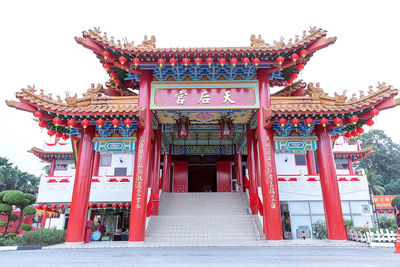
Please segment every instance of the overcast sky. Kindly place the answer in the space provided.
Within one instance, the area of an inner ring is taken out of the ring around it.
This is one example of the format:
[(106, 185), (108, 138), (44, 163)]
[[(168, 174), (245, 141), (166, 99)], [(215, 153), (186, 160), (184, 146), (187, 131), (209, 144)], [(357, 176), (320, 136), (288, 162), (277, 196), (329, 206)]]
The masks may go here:
[[(63, 5), (56, 1), (2, 1), (0, 21), (0, 60), (1, 87), (0, 92), (0, 110), (2, 124), (0, 134), (0, 156), (6, 156), (23, 170), (39, 175), (42, 165), (35, 156), (26, 152), (33, 146), (42, 147), (44, 141), (48, 140), (46, 133), (41, 131), (30, 113), (15, 110), (6, 106), (4, 99), (15, 99), (15, 92), (29, 85), (35, 84), (37, 88), (64, 98), (64, 91), (83, 93), (90, 87), (90, 83), (104, 83), (107, 79), (106, 73), (92, 52), (75, 43), (74, 36), (81, 36), (82, 31), (98, 26), (116, 39), (126, 37), (137, 44), (141, 43), (144, 35), (156, 35), (156, 47), (233, 46), (248, 46), (250, 34), (261, 34), (266, 42), (271, 43), (283, 36), (286, 41), (315, 25), (328, 31), (328, 36), (334, 36), (338, 38), (335, 44), (316, 53), (307, 65), (300, 77), (307, 82), (320, 82), (323, 89), (331, 95), (336, 91), (341, 92), (345, 89), (349, 91), (348, 95), (359, 90), (367, 91), (369, 85), (376, 85), (378, 81), (384, 81), (400, 89), (399, 65), (400, 61), (399, 6), (398, 1), (328, 1), (273, 1), (184, 1), (114, 1), (65, 1)], [(399, 123), (400, 107), (382, 112), (375, 127), (383, 130), (400, 144)]]

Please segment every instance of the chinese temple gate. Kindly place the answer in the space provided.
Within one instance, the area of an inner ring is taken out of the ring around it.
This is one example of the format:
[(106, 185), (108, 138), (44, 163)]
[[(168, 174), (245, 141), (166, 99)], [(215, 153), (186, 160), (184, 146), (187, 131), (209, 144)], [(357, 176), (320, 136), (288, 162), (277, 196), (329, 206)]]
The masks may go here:
[[(55, 100), (31, 87), (22, 90), (16, 94), (19, 101), (6, 101), (9, 106), (33, 113), (42, 128), (48, 128), (48, 134), (57, 138), (72, 138), (74, 148), (76, 169), (66, 242), (83, 242), (92, 177), (97, 175), (100, 155), (105, 152), (125, 151), (133, 156), (133, 176), (129, 236), (129, 241), (144, 241), (148, 206), (152, 216), (157, 216), (161, 192), (232, 192), (232, 177), (234, 177), (239, 191), (249, 190), (251, 211), (255, 214), (262, 205), (264, 231), (266, 240), (282, 240), (281, 212), (275, 154), (280, 152), (301, 153), (306, 155), (308, 173), (314, 175), (319, 174), (329, 240), (346, 240), (332, 143), (338, 136), (355, 137), (363, 132), (363, 125), (372, 125), (374, 117), (381, 111), (399, 105), (399, 100), (394, 98), (399, 91), (383, 83), (375, 89), (370, 88), (367, 94), (361, 93), (358, 99), (354, 94), (349, 100), (345, 94), (330, 96), (317, 84), (295, 80), (316, 52), (334, 43), (336, 38), (326, 36), (326, 31), (314, 28), (292, 43), (276, 42), (270, 46), (260, 37), (251, 36), (251, 46), (241, 47), (199, 48), (156, 48), (154, 36), (138, 45), (107, 38), (106, 34), (95, 28), (76, 38), (77, 43), (92, 50), (110, 77), (105, 86), (93, 84), (81, 98), (67, 94), (64, 102), (59, 98)], [(262, 199), (258, 201), (257, 187), (262, 187)], [(282, 86), (284, 88), (272, 94), (271, 87)], [(244, 176), (244, 164), (248, 170), (248, 180)], [(350, 161), (353, 155), (346, 154), (344, 159)], [(148, 188), (152, 195), (148, 199)]]

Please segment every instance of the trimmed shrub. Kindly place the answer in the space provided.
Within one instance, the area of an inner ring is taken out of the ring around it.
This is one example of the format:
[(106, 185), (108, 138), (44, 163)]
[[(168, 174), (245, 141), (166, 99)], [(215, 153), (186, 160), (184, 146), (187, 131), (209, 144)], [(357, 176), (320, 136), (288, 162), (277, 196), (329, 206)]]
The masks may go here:
[(0, 227), (3, 227), (7, 225), (7, 221), (2, 220), (1, 222), (0, 220)]
[(312, 224), (312, 231), (314, 239), (326, 239), (328, 238), (327, 233), (326, 225), (324, 221), (318, 221)]
[(4, 202), (3, 201), (3, 198), (7, 191), (3, 191), (1, 192), (0, 193), (0, 203)]
[(0, 213), (11, 213), (12, 209), (12, 206), (8, 204), (2, 203), (0, 205)]
[(19, 217), (18, 214), (10, 214), (8, 215), (9, 221), (14, 221), (18, 220)]
[(391, 202), (391, 206), (394, 207), (400, 202), (400, 195), (399, 195), (395, 197), (394, 197)]
[(25, 215), (32, 215), (36, 214), (36, 208), (32, 206), (27, 206), (29, 207), (24, 208), (22, 212), (24, 216)]
[(47, 229), (41, 229), (31, 232), (26, 232), (22, 237), (24, 241), (24, 245), (37, 245), (46, 246), (65, 242), (66, 232), (65, 230)]
[(10, 233), (6, 235), (6, 238), (13, 238), (17, 236), (17, 234), (15, 233)]
[(26, 198), (29, 202), (28, 205), (34, 204), (36, 201), (36, 197), (32, 194), (26, 193), (24, 194), (25, 200)]
[(20, 226), (21, 228), (24, 232), (28, 232), (32, 230), (32, 226), (28, 224), (23, 224)]
[(24, 193), (18, 190), (7, 190), (5, 194), (2, 201), (12, 205), (23, 206), (26, 202), (24, 195)]
[(378, 224), (379, 228), (387, 229), (396, 231), (397, 230), (397, 226), (396, 222), (394, 218), (380, 217), (378, 219)]
[(23, 240), (21, 236), (16, 236), (14, 237), (0, 238), (0, 246), (22, 246), (23, 244)]

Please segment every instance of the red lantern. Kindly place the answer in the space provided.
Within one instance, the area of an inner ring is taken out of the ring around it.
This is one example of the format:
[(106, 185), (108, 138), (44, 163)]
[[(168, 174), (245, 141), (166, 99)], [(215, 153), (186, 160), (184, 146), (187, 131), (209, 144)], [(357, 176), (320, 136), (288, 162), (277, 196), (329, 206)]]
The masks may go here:
[(46, 210), (48, 209), (48, 205), (43, 205), (43, 209)]
[(119, 205), (118, 205), (121, 210), (124, 206), (124, 204), (123, 203), (119, 203)]
[(276, 60), (279, 64), (280, 69), (281, 68), (284, 61), (284, 57), (280, 56), (279, 55), (276, 59)]
[(343, 122), (344, 121), (340, 118), (337, 117), (333, 119), (334, 125), (335, 123), (338, 128)]
[(110, 70), (111, 66), (107, 63), (106, 62), (103, 66), (106, 71), (108, 72)]
[(60, 210), (64, 208), (64, 205), (63, 204), (59, 204), (58, 207)]
[(351, 133), (350, 132), (346, 132), (344, 136), (347, 138), (350, 138), (351, 137)]
[(169, 63), (170, 61), (171, 66), (174, 67), (177, 63), (177, 62), (176, 58), (172, 58), (174, 57), (170, 58)]
[(300, 71), (302, 71), (304, 69), (304, 65), (303, 64), (299, 64), (295, 67)]
[(366, 121), (366, 123), (369, 127), (370, 126), (374, 125), (374, 121), (371, 119), (370, 119)]
[(296, 63), (297, 59), (298, 59), (298, 55), (295, 53), (293, 53), (290, 57), (293, 62)]
[(42, 118), (43, 117), (43, 113), (39, 112), (41, 111), (36, 111), (35, 113), (34, 111), (34, 116), (36, 120), (38, 120)]
[(112, 120), (112, 124), (114, 128), (117, 128), (120, 122), (120, 120), (116, 118)]
[(213, 62), (213, 58), (209, 57), (208, 57), (206, 61), (209, 67), (210, 68)]
[(89, 203), (89, 207), (90, 209), (94, 208), (94, 204), (93, 203)]
[(133, 59), (133, 61), (135, 68), (136, 69), (140, 63), (140, 59), (137, 57)]
[(108, 207), (108, 204), (106, 203), (105, 202), (102, 206), (104, 210)]
[(358, 127), (356, 130), (356, 131), (358, 134), (362, 134), (364, 131), (365, 130), (361, 127)]
[(319, 121), (322, 126), (325, 127), (326, 127), (326, 126), (328, 123), (328, 119), (324, 118), (321, 118)]
[(67, 125), (70, 127), (68, 128), (72, 128), (76, 126), (76, 121), (72, 119), (70, 119), (67, 121)]
[(259, 67), (258, 66), (260, 62), (260, 59), (256, 58), (254, 58), (252, 62), (255, 66), (255, 67)]
[(130, 203), (125, 203), (125, 206), (127, 209), (130, 208)]
[(302, 49), (300, 52), (300, 56), (304, 58), (305, 58), (307, 54), (307, 50), (306, 49)]
[(307, 118), (306, 117), (305, 122), (309, 128), (313, 123), (313, 119), (309, 118)]
[(198, 58), (195, 58), (195, 63), (198, 67), (202, 62), (202, 59), (200, 57), (196, 57)]
[(359, 134), (355, 131), (352, 131), (351, 134), (352, 137), (355, 137)]
[(279, 123), (281, 127), (284, 127), (287, 121), (285, 118), (279, 118), (278, 120), (278, 124)]
[(65, 134), (63, 134), (62, 137), (63, 140), (68, 140), (69, 139), (69, 135)]
[(57, 128), (62, 122), (62, 121), (59, 117), (55, 117), (54, 119), (53, 117), (53, 123)]
[(189, 129), (190, 122), (188, 118), (184, 117), (182, 117), (178, 119), (177, 118), (176, 122), (178, 130), (177, 133), (178, 137), (182, 138), (186, 138), (188, 137)]
[(224, 58), (220, 58), (219, 61), (219, 65), (220, 63), (221, 67), (225, 67), (224, 66), (226, 62), (226, 59)]
[(97, 205), (96, 205), (99, 210), (102, 206), (102, 204), (101, 203), (97, 203)]
[(47, 133), (50, 137), (51, 136), (55, 135), (55, 131), (51, 129), (47, 131)]
[(387, 210), (388, 215), (389, 214), (392, 214), (393, 212), (393, 210)]
[(56, 209), (57, 207), (57, 205), (56, 204), (52, 204), (51, 207), (51, 209)]
[(246, 57), (245, 58), (244, 57), (242, 61), (245, 66), (246, 68), (249, 63), (250, 63), (250, 59)]
[(371, 116), (375, 117), (375, 116), (379, 115), (379, 110), (375, 108), (371, 110), (369, 111), (371, 112), (369, 112)]
[(354, 115), (350, 117), (349, 120), (351, 123), (355, 125), (358, 121), (358, 117), (355, 115)]
[(63, 133), (61, 132), (56, 132), (56, 135), (57, 139), (61, 138), (63, 135)]
[(111, 72), (110, 75), (110, 77), (113, 81), (116, 77), (117, 79), (117, 74), (115, 72)]
[(67, 205), (68, 210), (71, 206), (71, 204), (67, 204)]
[(110, 53), (108, 51), (104, 50), (102, 53), (102, 55), (105, 61), (107, 61), (110, 56)]
[(48, 124), (44, 121), (40, 121), (39, 124), (39, 125), (41, 128), (45, 128), (47, 125)]
[(105, 123), (105, 121), (101, 118), (100, 118), (96, 120), (96, 124), (100, 129)]
[(127, 60), (124, 56), (120, 56), (119, 59), (120, 64), (123, 65), (127, 62)]
[(331, 135), (331, 140), (335, 141), (336, 140), (338, 139), (338, 136), (334, 135), (332, 137)]
[(114, 82), (116, 86), (120, 85), (121, 83), (121, 81), (119, 79), (115, 79)]
[(286, 80), (287, 84), (291, 85), (292, 83), (293, 85), (293, 80), (289, 78), (289, 79)]
[(132, 125), (132, 120), (128, 118), (127, 117), (124, 121), (125, 126), (128, 128)]
[(219, 120), (220, 130), (220, 136), (221, 138), (226, 137), (231, 137), (232, 135), (232, 131), (233, 123), (231, 118), (227, 118), (223, 117)]
[(296, 128), (300, 122), (301, 121), (297, 118), (293, 118), (292, 120), (291, 118), (291, 122)]
[(37, 205), (36, 204), (35, 209), (40, 210), (42, 209), (42, 205)]
[(81, 121), (81, 124), (85, 130), (90, 124), (90, 121), (86, 119), (85, 119)]
[(159, 58), (157, 62), (161, 69), (163, 66), (164, 64), (165, 66), (165, 60), (163, 58)]
[(113, 203), (112, 206), (114, 210), (115, 212), (115, 210), (118, 206), (118, 204), (117, 203)]
[(297, 73), (292, 73), (291, 76), (292, 81), (293, 80), (297, 79), (298, 75)]
[(237, 62), (237, 58), (231, 58), (230, 60), (230, 64), (235, 68), (236, 65), (238, 61)]
[(182, 63), (183, 63), (186, 68), (189, 63), (190, 63), (190, 59), (185, 57), (185, 58), (182, 59)]

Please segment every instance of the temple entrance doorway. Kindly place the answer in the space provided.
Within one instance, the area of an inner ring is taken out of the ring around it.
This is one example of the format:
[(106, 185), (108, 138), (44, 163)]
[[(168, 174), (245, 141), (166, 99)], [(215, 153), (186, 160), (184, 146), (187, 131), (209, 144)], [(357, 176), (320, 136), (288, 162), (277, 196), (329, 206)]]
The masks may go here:
[(189, 181), (188, 180), (189, 184), (188, 188), (189, 192), (217, 192), (216, 168), (215, 166), (189, 166), (189, 173), (188, 177)]

